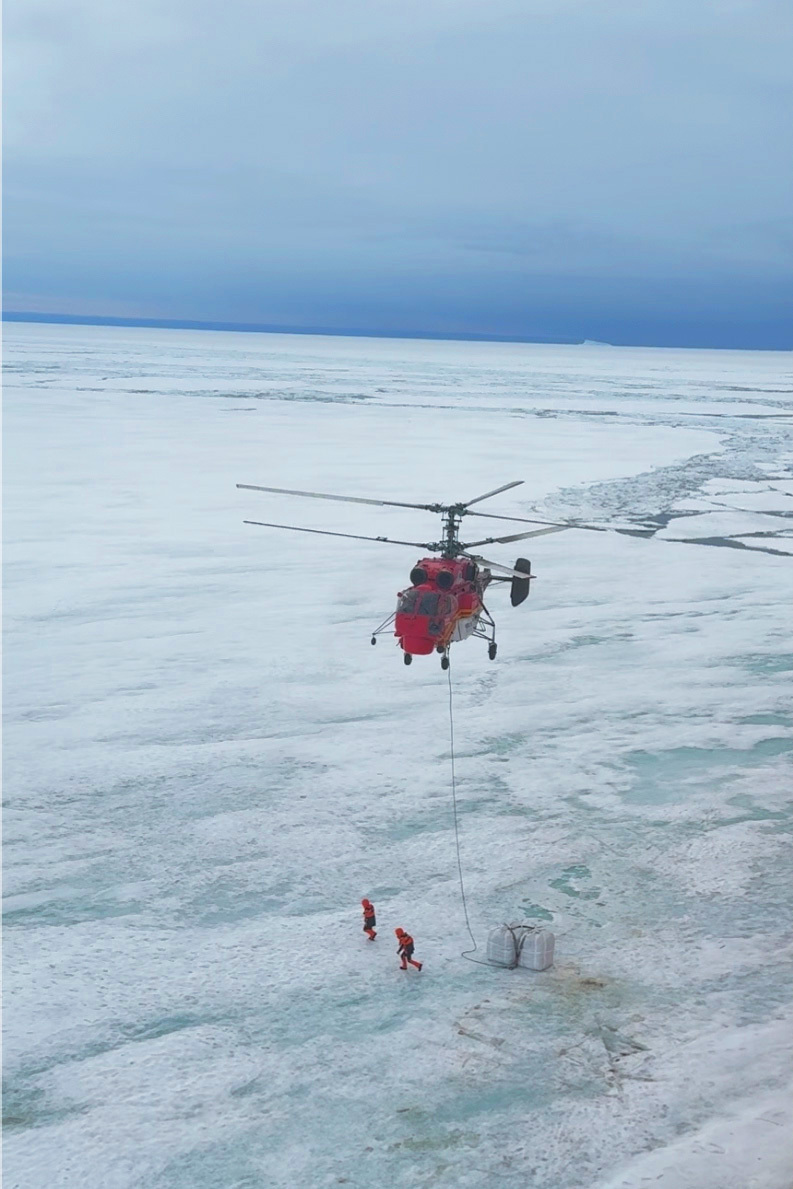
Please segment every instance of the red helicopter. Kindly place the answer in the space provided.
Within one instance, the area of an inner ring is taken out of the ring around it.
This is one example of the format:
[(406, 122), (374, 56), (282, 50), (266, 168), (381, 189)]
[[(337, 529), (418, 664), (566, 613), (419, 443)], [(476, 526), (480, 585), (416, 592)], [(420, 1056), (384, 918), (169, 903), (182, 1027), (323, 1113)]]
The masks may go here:
[[(381, 506), (390, 506), (431, 511), (443, 516), (443, 539), (437, 542), (420, 543), (248, 520), (247, 524), (415, 547), (440, 555), (421, 559), (410, 572), (410, 586), (398, 593), (397, 609), (372, 633), (371, 643), (393, 626), (406, 665), (411, 664), (414, 655), (441, 654), (441, 668), (448, 669), (450, 645), (474, 636), (488, 641), (488, 654), (491, 660), (496, 658), (495, 623), (484, 603), (484, 591), (493, 582), (511, 582), (511, 605), (518, 606), (528, 597), (532, 577), (530, 561), (519, 557), (512, 568), (493, 562), (469, 551), (483, 545), (507, 543), (565, 530), (577, 526), (471, 511), (472, 505), (520, 485), (524, 481), (513, 481), (472, 499), (451, 505), (421, 504), (343, 496), (238, 483), (239, 489)], [(462, 518), (468, 516), (544, 525), (531, 531), (463, 543), (457, 538)]]

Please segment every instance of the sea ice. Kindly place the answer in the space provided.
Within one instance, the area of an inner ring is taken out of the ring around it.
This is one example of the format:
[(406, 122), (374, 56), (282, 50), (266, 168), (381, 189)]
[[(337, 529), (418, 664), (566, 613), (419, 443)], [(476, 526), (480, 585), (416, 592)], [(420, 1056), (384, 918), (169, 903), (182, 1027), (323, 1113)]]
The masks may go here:
[[(789, 355), (395, 341), (14, 325), (6, 330), (6, 1179), (27, 1189), (182, 1189), (406, 1186), (637, 1189), (649, 1178), (668, 1189), (789, 1189), (792, 1173), (786, 1116), (791, 1043), (789, 834), (793, 826), (790, 608), (793, 586), (784, 503), (793, 472)], [(490, 925), (503, 919), (536, 921), (558, 937), (552, 971), (500, 971), (467, 962), (449, 785), (448, 687), (434, 657), (405, 669), (390, 642), (367, 643), (421, 551), (245, 527), (243, 518), (433, 541), (439, 526), (429, 514), (238, 493), (236, 481), (413, 501), (465, 498), (517, 477), (527, 482), (489, 505), (493, 513), (574, 517), (655, 535), (572, 531), (490, 551), (506, 563), (528, 552), (538, 576), (528, 603), (515, 611), (498, 590), (490, 600), (501, 644), (495, 664), (473, 640), (452, 649), (462, 867), (480, 957)], [(392, 937), (397, 924), (414, 934), (422, 975), (400, 973)], [(362, 894), (377, 904), (379, 938), (370, 945), (359, 928)], [(731, 536), (778, 552), (736, 551)], [(692, 543), (702, 521), (711, 546)]]

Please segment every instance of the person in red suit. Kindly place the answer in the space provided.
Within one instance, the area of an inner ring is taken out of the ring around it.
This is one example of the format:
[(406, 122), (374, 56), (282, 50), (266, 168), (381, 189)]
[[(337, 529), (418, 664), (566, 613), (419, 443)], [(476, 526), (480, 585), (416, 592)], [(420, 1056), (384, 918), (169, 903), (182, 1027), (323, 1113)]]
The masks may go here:
[(399, 944), (397, 952), (401, 958), (401, 970), (407, 970), (408, 963), (413, 966), (420, 972), (422, 968), (422, 963), (413, 959), (414, 945), (413, 938), (400, 927), (396, 927), (395, 931)]
[(365, 898), (361, 901), (363, 912), (363, 931), (367, 934), (369, 941), (374, 941), (377, 935), (375, 929), (376, 921), (375, 910), (374, 906), (369, 899)]

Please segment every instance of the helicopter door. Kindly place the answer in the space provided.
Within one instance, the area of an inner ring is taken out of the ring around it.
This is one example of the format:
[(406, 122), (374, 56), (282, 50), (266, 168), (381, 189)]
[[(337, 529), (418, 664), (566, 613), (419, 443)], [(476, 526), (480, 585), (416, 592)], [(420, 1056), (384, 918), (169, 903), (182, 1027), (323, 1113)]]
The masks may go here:
[(451, 639), (455, 642), (459, 642), (468, 638), (474, 633), (479, 622), (480, 615), (478, 611), (473, 613), (466, 613), (465, 608), (463, 612), (457, 619)]

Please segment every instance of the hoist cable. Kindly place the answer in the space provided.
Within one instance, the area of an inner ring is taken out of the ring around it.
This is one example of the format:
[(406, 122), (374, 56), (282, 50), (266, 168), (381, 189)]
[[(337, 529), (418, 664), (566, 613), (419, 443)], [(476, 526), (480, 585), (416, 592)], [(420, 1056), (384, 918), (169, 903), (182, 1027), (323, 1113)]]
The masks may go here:
[(490, 964), (469, 956), (478, 950), (478, 946), (470, 922), (468, 911), (461, 857), (456, 785), (454, 731), (453, 692), (451, 673), (451, 667), (447, 668), (449, 692), (449, 717), (450, 739), (451, 781), (453, 814), (457, 862), (461, 900), (467, 929), (473, 945), (471, 950), (461, 952), (461, 957), (480, 965)]

